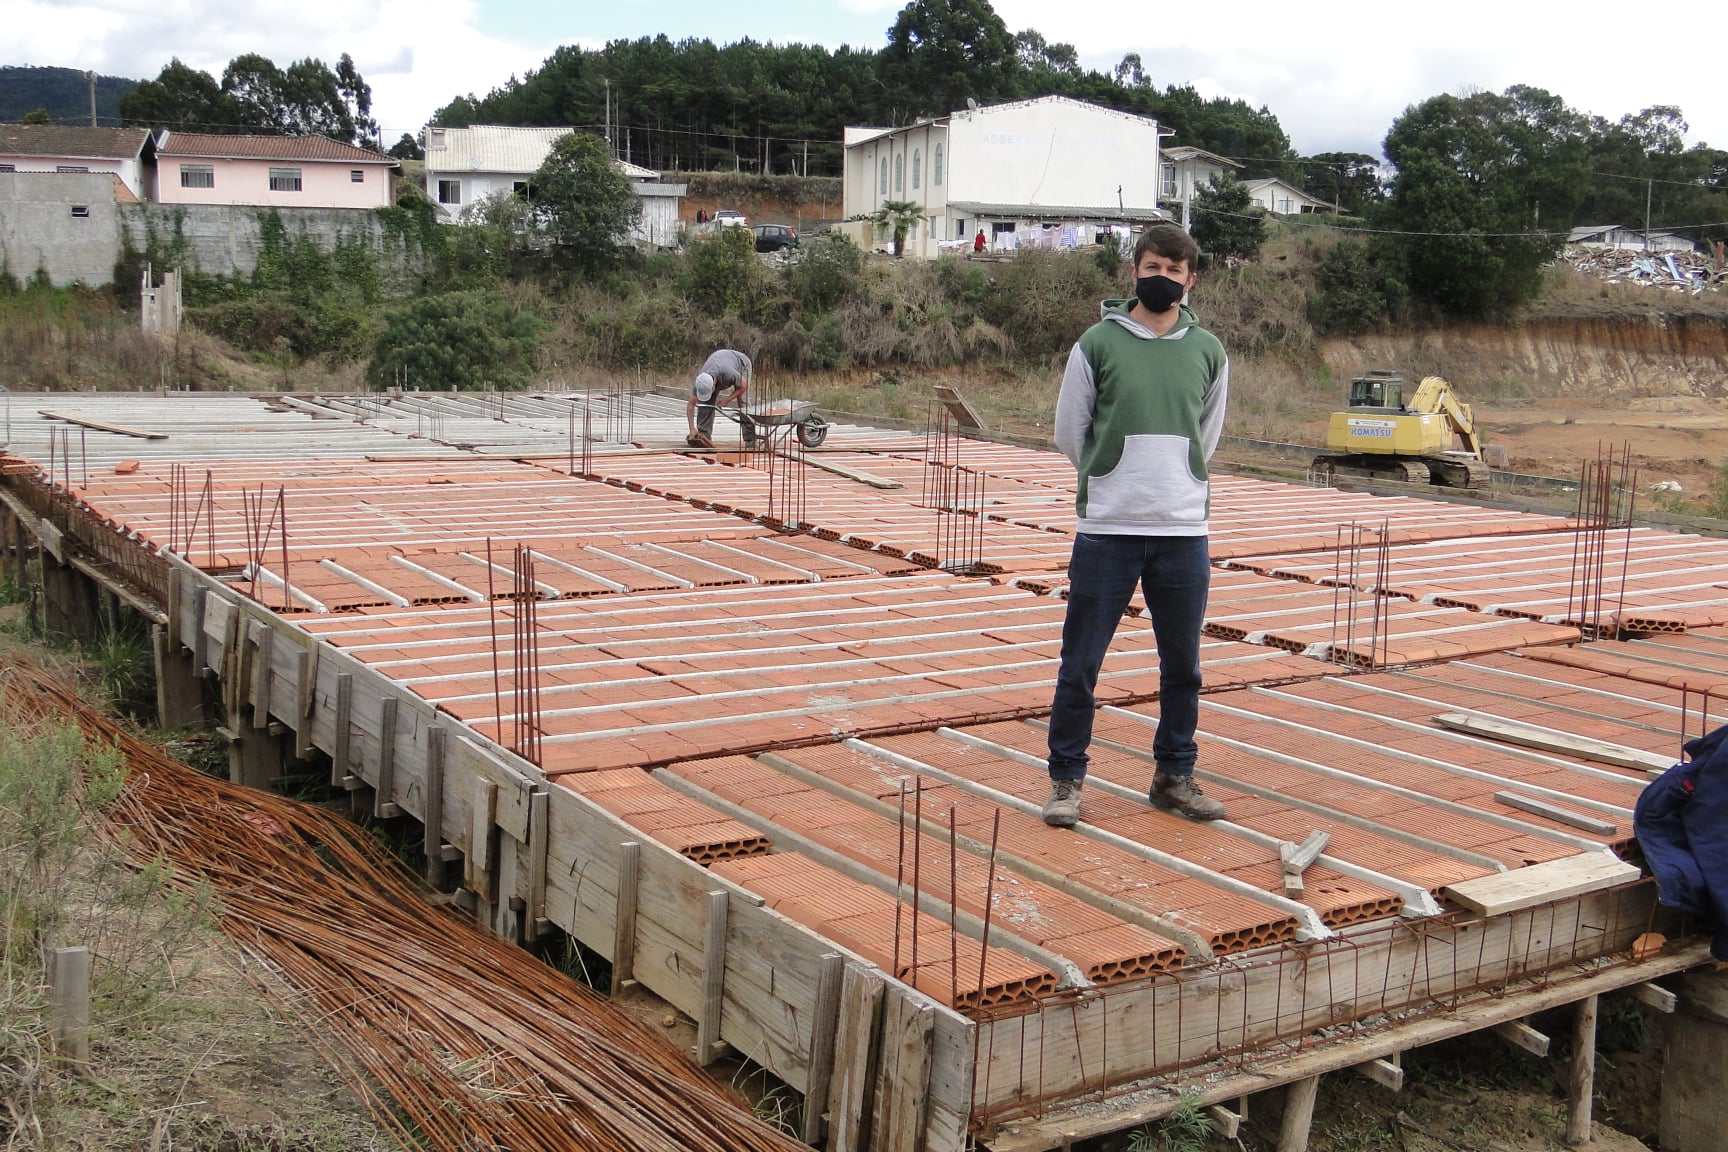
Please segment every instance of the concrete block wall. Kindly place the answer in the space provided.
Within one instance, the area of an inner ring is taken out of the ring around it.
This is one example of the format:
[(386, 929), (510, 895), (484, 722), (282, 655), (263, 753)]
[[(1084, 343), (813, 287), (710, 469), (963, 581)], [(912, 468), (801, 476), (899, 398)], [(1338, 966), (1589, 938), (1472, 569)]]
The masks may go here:
[(175, 205), (140, 203), (119, 206), (123, 239), (136, 251), (145, 252), (153, 234), (158, 251), (167, 251), (182, 242), (189, 255), (188, 267), (206, 275), (250, 277), (256, 268), (262, 245), (262, 224), (273, 210), (281, 219), (291, 242), (305, 235), (326, 252), (345, 241), (361, 240), (378, 252), (385, 249), (385, 233), (381, 218), (374, 209), (310, 208), (271, 209), (236, 205)]
[(110, 284), (121, 247), (112, 173), (33, 173), (0, 173), (0, 259), (13, 277), (25, 282), (42, 269), (57, 287), (80, 282), (93, 286)]

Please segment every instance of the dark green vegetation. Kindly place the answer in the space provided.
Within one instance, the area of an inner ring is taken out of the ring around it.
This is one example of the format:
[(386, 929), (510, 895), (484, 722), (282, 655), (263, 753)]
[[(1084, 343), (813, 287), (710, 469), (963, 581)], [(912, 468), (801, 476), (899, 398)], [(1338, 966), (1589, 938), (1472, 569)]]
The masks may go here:
[(346, 52), (333, 70), (320, 59), (306, 58), (281, 68), (264, 55), (250, 53), (232, 58), (219, 80), (174, 58), (154, 79), (141, 82), (119, 100), (118, 111), (126, 124), (199, 133), (226, 134), (267, 133), (324, 135), (344, 143), (375, 145), (379, 126), (371, 117), (371, 90)]
[[(20, 121), (32, 111), (41, 110), (50, 122), (88, 125), (90, 112), (89, 86), (83, 70), (59, 67), (8, 66), (0, 66), (0, 122)], [(118, 122), (120, 97), (137, 84), (137, 80), (99, 75), (96, 79), (96, 103), (99, 124), (110, 125)]]
[(1195, 241), (1209, 260), (1253, 257), (1266, 239), (1265, 213), (1253, 206), (1248, 187), (1233, 175), (1227, 174), (1224, 180), (1200, 190), (1194, 199), (1191, 232)]

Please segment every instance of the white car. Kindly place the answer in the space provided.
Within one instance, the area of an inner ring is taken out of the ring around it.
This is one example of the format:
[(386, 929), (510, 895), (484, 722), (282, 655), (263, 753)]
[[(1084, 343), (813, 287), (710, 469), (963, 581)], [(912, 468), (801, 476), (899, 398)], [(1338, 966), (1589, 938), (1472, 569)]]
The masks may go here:
[(735, 210), (717, 210), (711, 218), (711, 222), (721, 227), (748, 227), (748, 219), (744, 214)]

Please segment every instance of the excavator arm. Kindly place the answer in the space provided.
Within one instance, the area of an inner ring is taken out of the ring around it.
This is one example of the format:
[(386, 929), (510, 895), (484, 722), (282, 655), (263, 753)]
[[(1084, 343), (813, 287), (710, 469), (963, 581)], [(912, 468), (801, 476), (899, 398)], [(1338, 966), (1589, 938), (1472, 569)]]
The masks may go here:
[(1445, 416), (1449, 425), (1461, 442), (1463, 449), (1478, 456), (1481, 456), (1481, 443), (1475, 428), (1470, 406), (1459, 401), (1447, 381), (1439, 376), (1429, 376), (1422, 380), (1410, 402), (1406, 406), (1406, 411), (1427, 414), (1438, 413)]

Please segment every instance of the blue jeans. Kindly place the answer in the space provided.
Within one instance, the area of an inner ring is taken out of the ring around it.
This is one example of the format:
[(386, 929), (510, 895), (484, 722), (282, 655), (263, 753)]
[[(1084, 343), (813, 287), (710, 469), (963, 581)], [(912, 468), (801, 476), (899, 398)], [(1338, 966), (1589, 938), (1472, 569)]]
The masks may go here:
[(1198, 754), (1195, 742), (1201, 680), (1199, 649), (1209, 587), (1209, 550), (1206, 536), (1079, 535), (1075, 538), (1069, 570), (1070, 583), (1061, 654), (1048, 731), (1049, 773), (1053, 780), (1085, 778), (1096, 706), (1094, 692), (1102, 662), (1137, 583), (1141, 586), (1152, 619), (1160, 666), (1160, 717), (1152, 747), (1157, 771), (1173, 775), (1191, 774)]

